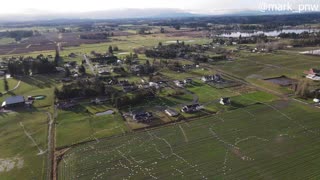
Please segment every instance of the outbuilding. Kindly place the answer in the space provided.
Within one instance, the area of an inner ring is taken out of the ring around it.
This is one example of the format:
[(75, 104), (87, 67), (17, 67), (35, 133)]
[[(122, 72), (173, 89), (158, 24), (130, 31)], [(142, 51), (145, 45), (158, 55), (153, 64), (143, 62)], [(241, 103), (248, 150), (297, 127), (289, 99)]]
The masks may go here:
[(175, 117), (179, 115), (180, 114), (176, 111), (172, 109), (166, 109), (165, 112), (168, 116), (173, 117)]
[(13, 107), (24, 106), (25, 104), (25, 100), (23, 96), (12, 96), (8, 98), (3, 102), (1, 107), (4, 108), (4, 107), (8, 108)]

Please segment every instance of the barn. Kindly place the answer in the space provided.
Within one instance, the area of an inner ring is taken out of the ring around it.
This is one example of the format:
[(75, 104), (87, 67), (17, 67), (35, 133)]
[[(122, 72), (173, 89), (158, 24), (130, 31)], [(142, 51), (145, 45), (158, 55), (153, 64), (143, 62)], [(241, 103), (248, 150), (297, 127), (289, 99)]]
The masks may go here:
[(1, 107), (4, 108), (4, 107), (8, 108), (13, 107), (24, 106), (25, 104), (25, 100), (23, 96), (12, 96), (8, 98), (3, 102)]

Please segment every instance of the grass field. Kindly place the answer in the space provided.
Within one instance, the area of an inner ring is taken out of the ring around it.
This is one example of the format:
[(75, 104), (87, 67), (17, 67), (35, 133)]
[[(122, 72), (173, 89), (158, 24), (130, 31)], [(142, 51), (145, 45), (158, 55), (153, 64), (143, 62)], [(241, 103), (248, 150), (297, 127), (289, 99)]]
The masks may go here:
[[(47, 115), (43, 112), (35, 110), (20, 110), (19, 113), (1, 114), (0, 119), (0, 144), (1, 142), (0, 151), (0, 179), (12, 180), (19, 179), (46, 179), (46, 167), (47, 157), (46, 153), (38, 154), (42, 151), (47, 151)], [(26, 136), (30, 133), (30, 137)]]
[[(47, 97), (43, 100), (35, 101), (33, 108), (23, 108), (13, 109), (14, 112), (10, 113), (0, 113), (0, 179), (12, 180), (21, 179), (46, 179), (47, 165), (47, 143), (48, 117), (46, 112), (52, 112), (53, 98), (53, 88), (58, 85), (55, 79), (60, 75), (51, 75), (51, 77), (37, 75), (32, 77), (25, 77), (18, 79), (8, 79), (10, 89), (17, 84), (18, 80), (22, 80), (20, 86), (12, 92), (0, 98), (1, 103), (7, 97), (14, 95), (33, 96), (40, 95), (44, 95)], [(43, 153), (38, 153), (43, 150)]]
[[(105, 105), (93, 106), (95, 105), (81, 105), (70, 111), (65, 111), (59, 110), (56, 129), (57, 129), (57, 147), (69, 145), (74, 144), (85, 141), (93, 140), (96, 138), (100, 138), (120, 134), (124, 133), (128, 130), (121, 116), (117, 110)], [(115, 114), (111, 115), (97, 116), (94, 114), (106, 111), (111, 110), (115, 111)]]
[[(18, 83), (18, 80), (12, 78), (8, 78), (10, 79), (7, 79), (9, 88), (9, 90), (14, 88)], [(0, 79), (0, 92), (4, 92), (5, 91), (4, 84), (4, 80), (2, 79)]]
[(318, 179), (320, 175), (318, 168), (320, 164), (320, 145), (317, 141), (320, 134), (320, 122), (317, 120), (320, 114), (318, 110), (293, 102), (279, 101), (268, 104), (256, 104), (220, 115), (212, 116), (190, 122), (181, 123), (157, 129), (116, 138), (108, 139), (79, 146), (68, 151), (59, 165), (59, 179), (179, 179), (209, 179), (213, 178), (220, 179)]

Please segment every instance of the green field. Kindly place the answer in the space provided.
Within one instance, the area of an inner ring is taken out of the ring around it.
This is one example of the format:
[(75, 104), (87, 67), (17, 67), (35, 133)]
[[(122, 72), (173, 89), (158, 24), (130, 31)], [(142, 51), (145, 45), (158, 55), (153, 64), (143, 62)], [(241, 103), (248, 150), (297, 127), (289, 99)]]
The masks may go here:
[(59, 179), (170, 179), (209, 179), (213, 177), (219, 179), (320, 179), (318, 168), (320, 164), (320, 144), (316, 141), (319, 137), (320, 123), (318, 119), (320, 112), (316, 109), (289, 101), (276, 101), (269, 104), (256, 104), (220, 115), (211, 116), (190, 122), (181, 123), (157, 129), (116, 138), (101, 140), (76, 147), (68, 151), (59, 165)]
[[(80, 105), (71, 111), (67, 111), (59, 110), (56, 129), (57, 129), (57, 147), (61, 146), (65, 146), (95, 139), (119, 134), (124, 133), (127, 131), (124, 121), (118, 111), (108, 106), (102, 105), (98, 106), (90, 105)], [(95, 114), (99, 112), (103, 112), (108, 110), (112, 110), (116, 113), (112, 115), (97, 116)]]
[[(14, 95), (32, 96), (39, 95), (44, 95), (47, 97), (43, 100), (35, 101), (33, 108), (19, 108), (10, 113), (0, 113), (0, 144), (1, 142), (0, 151), (0, 179), (12, 180), (21, 179), (47, 179), (46, 172), (47, 174), (47, 141), (48, 119), (47, 112), (52, 112), (53, 96), (53, 88), (57, 84), (54, 79), (57, 75), (52, 75), (50, 79), (44, 76), (25, 77), (18, 80), (16, 79), (8, 79), (9, 85), (11, 87), (15, 86), (19, 80), (21, 80), (20, 86), (12, 92), (0, 98), (1, 103), (7, 97)], [(39, 154), (42, 150), (44, 152)]]

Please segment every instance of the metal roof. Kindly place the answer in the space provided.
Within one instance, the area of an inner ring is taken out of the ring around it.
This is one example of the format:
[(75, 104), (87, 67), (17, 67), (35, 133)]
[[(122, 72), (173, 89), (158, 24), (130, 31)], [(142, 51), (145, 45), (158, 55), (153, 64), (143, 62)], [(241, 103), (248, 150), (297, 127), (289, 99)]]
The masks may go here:
[(24, 103), (25, 101), (24, 97), (22, 96), (12, 96), (8, 98), (3, 102), (2, 106), (16, 104), (20, 103)]

